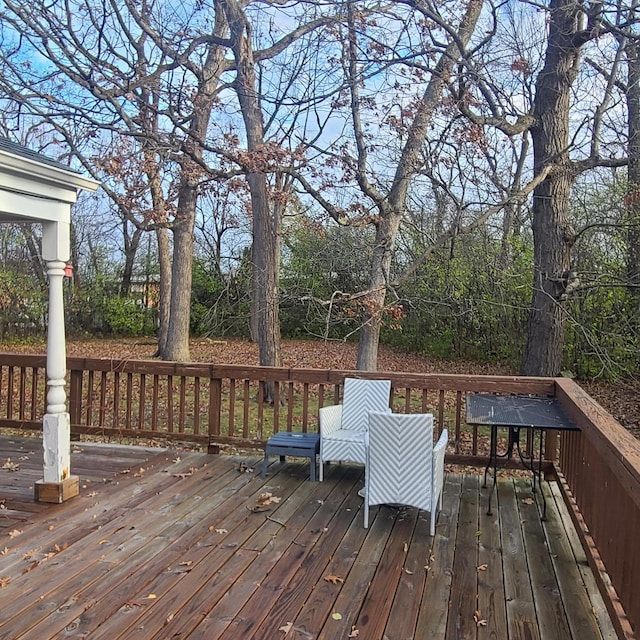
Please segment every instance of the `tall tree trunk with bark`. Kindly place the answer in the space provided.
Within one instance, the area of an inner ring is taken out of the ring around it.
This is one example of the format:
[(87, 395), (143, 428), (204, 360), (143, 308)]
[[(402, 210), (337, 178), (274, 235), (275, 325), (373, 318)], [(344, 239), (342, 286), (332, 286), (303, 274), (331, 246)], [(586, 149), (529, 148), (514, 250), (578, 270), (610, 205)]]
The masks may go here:
[(564, 338), (565, 312), (564, 295), (570, 271), (570, 252), (576, 237), (569, 220), (568, 208), (570, 192), (575, 176), (569, 157), (569, 139), (570, 91), (578, 72), (581, 46), (586, 42), (584, 33), (578, 29), (583, 7), (572, 0), (551, 0), (549, 11), (550, 19), (545, 64), (537, 79), (534, 103), (534, 122), (531, 131), (534, 153), (534, 175), (538, 174), (550, 163), (555, 167), (534, 190), (532, 220), (534, 244), (533, 291), (528, 321), (527, 341), (522, 371), (526, 375), (554, 376), (560, 373)]
[(132, 281), (136, 257), (143, 231), (141, 228), (135, 227), (132, 234), (128, 234), (128, 222), (124, 219), (123, 224), (124, 252), (125, 260), (120, 287), (120, 295), (124, 297), (128, 296), (131, 290)]
[[(220, 76), (225, 67), (224, 50), (220, 44), (213, 43), (209, 47), (206, 60), (201, 73), (194, 101), (188, 137), (184, 144), (186, 155), (182, 165), (177, 210), (173, 227), (173, 255), (171, 279), (171, 296), (169, 308), (170, 314), (165, 346), (161, 354), (162, 359), (184, 362), (190, 358), (189, 339), (194, 230), (197, 200), (203, 171), (201, 164), (210, 119), (217, 95)], [(213, 35), (215, 40), (220, 40), (226, 34), (227, 26), (226, 20), (222, 12), (216, 11)]]
[(455, 62), (472, 35), (482, 10), (482, 0), (470, 0), (459, 25), (457, 35), (448, 45), (439, 59), (418, 105), (396, 168), (393, 183), (386, 197), (368, 182), (365, 174), (366, 162), (366, 143), (360, 121), (359, 113), (358, 76), (355, 64), (357, 53), (356, 49), (354, 19), (351, 8), (349, 13), (350, 29), (350, 82), (352, 97), (352, 111), (358, 149), (358, 180), (361, 190), (376, 203), (379, 215), (369, 272), (368, 293), (365, 304), (365, 316), (360, 335), (356, 369), (373, 371), (377, 369), (378, 350), (387, 290), (390, 277), (391, 263), (396, 239), (406, 208), (407, 196), (412, 179), (422, 166), (421, 151), (434, 114), (441, 101), (443, 90)]
[(626, 44), (628, 76), (628, 83), (626, 95), (627, 102), (629, 143), (628, 154), (629, 159), (628, 170), (628, 191), (626, 201), (627, 243), (627, 276), (629, 292), (634, 302), (634, 315), (636, 322), (640, 311), (640, 45), (636, 40), (631, 40)]
[[(231, 44), (236, 64), (236, 76), (235, 87), (246, 131), (248, 156), (247, 177), (251, 198), (253, 243), (252, 247), (253, 299), (260, 365), (281, 367), (281, 352), (279, 314), (279, 273), (281, 226), (280, 208), (271, 205), (266, 174), (268, 160), (264, 155), (264, 131), (262, 113), (257, 87), (250, 26), (239, 4), (234, 0), (224, 0), (222, 4), (227, 15), (231, 37)], [(266, 401), (273, 401), (272, 388), (268, 385)]]
[(158, 346), (157, 355), (167, 352), (166, 351), (170, 311), (171, 285), (171, 276), (172, 270), (170, 245), (168, 232), (166, 228), (157, 228), (155, 233), (156, 235), (159, 269), (158, 316)]

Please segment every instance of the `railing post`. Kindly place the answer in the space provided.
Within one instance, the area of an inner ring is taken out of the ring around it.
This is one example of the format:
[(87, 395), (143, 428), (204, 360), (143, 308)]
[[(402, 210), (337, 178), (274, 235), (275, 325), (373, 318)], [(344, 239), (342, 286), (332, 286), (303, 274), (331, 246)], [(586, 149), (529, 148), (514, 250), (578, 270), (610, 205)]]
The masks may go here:
[(544, 458), (549, 461), (556, 462), (558, 458), (558, 432), (549, 430), (545, 432), (544, 453)]
[(222, 385), (220, 378), (210, 378), (209, 398), (208, 427), (209, 442), (208, 449), (208, 454), (220, 454), (220, 449), (219, 445), (212, 442), (215, 436), (219, 436), (221, 428)]
[(80, 435), (73, 432), (73, 426), (82, 424), (82, 394), (83, 370), (71, 370), (70, 374), (69, 397), (69, 409), (71, 428), (71, 440), (80, 440)]

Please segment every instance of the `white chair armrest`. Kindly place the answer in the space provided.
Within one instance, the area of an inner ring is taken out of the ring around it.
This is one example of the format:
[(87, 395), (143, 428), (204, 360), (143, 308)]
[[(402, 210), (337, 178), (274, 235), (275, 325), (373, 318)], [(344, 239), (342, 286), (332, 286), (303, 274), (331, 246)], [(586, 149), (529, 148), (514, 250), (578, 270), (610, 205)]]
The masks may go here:
[(319, 411), (319, 428), (321, 437), (326, 436), (340, 429), (341, 425), (342, 411), (342, 404), (332, 405), (320, 408)]
[(448, 440), (448, 430), (444, 429), (441, 434), (440, 437), (433, 450), (433, 476), (434, 486), (436, 489), (436, 494), (438, 494), (442, 488), (444, 483), (444, 465), (446, 448)]

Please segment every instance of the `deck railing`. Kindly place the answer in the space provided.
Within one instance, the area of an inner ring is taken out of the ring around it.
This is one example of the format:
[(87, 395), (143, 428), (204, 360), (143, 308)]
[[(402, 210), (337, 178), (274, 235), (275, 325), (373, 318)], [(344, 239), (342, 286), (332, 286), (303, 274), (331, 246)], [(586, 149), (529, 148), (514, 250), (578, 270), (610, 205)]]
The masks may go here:
[[(487, 462), (488, 432), (465, 422), (465, 394), (473, 392), (515, 393), (557, 397), (581, 431), (564, 433), (561, 439), (548, 432), (545, 444), (547, 469), (556, 473), (621, 637), (632, 638), (633, 628), (640, 628), (640, 553), (636, 550), (640, 519), (640, 443), (570, 379), (524, 377), (456, 375), (257, 367), (193, 363), (186, 364), (141, 360), (68, 358), (68, 397), (73, 435), (89, 434), (115, 440), (133, 438), (195, 442), (214, 452), (225, 446), (262, 447), (270, 434), (280, 431), (317, 431), (318, 408), (339, 402), (345, 377), (389, 378), (392, 382), (391, 407), (398, 413), (433, 412), (439, 433), (445, 427), (451, 436), (447, 462), (479, 465)], [(45, 356), (0, 354), (0, 427), (40, 430), (46, 403)]]

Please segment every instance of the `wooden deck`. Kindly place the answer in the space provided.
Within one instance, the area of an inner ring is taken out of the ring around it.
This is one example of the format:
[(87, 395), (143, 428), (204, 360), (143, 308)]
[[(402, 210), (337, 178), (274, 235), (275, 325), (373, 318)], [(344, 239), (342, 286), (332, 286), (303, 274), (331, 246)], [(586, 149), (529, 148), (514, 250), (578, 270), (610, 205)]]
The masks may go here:
[[(78, 443), (72, 455), (72, 471), (81, 477), (81, 495), (63, 505), (33, 504), (33, 483), (41, 474), (40, 441), (0, 438), (0, 640), (64, 638), (117, 639), (275, 639), (458, 640), (475, 639), (608, 640), (616, 637), (555, 485), (548, 487), (547, 521), (542, 524), (527, 479), (501, 477), (495, 516), (486, 516), (486, 493), (477, 474), (449, 472), (435, 539), (428, 536), (428, 520), (416, 511), (384, 507), (372, 510), (369, 530), (362, 527), (361, 470), (347, 466), (329, 466), (324, 484), (308, 482), (308, 462), (272, 463), (267, 479), (259, 478), (257, 459)], [(266, 511), (255, 508), (264, 491), (276, 498)]]

